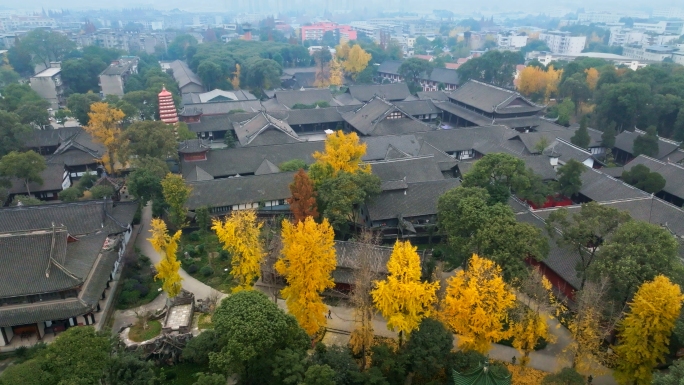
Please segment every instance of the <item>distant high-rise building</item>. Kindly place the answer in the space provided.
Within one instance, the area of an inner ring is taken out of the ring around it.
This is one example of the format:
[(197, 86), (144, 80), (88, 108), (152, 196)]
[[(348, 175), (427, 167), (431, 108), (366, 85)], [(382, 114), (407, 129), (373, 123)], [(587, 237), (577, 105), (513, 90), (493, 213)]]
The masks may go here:
[(548, 31), (539, 35), (539, 39), (547, 44), (551, 52), (562, 54), (580, 54), (585, 47), (586, 41), (586, 36), (571, 36), (570, 32), (552, 31)]

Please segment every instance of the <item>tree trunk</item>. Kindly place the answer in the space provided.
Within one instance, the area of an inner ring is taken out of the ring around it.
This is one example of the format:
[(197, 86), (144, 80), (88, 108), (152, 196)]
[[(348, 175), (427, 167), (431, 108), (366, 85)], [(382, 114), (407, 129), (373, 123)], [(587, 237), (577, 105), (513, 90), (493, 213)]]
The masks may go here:
[(24, 180), (27, 191), (27, 196), (30, 196), (29, 181), (30, 180), (26, 179)]

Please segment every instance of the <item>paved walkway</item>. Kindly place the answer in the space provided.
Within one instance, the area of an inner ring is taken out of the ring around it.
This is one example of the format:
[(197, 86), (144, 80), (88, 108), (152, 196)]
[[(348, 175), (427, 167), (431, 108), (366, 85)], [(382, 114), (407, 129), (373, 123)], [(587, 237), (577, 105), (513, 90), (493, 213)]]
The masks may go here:
[[(570, 342), (570, 336), (568, 330), (558, 324), (558, 320), (548, 320), (551, 333), (556, 337), (556, 342), (550, 344), (544, 349), (530, 354), (530, 367), (548, 372), (554, 372), (567, 365), (562, 358), (564, 349)], [(155, 264), (159, 262), (161, 257), (153, 248), (147, 239), (150, 235), (151, 206), (147, 205), (143, 210), (141, 221), (142, 230), (136, 242), (136, 246)], [(332, 314), (332, 319), (327, 320), (329, 328), (349, 333), (354, 329), (354, 312), (353, 308), (341, 306), (328, 306)], [(187, 274), (185, 271), (181, 270), (180, 274), (183, 279), (183, 288), (195, 294), (196, 299), (207, 298), (214, 289)], [(488, 353), (490, 357), (498, 360), (510, 362), (514, 355), (519, 362), (520, 356), (519, 352), (513, 348), (493, 343), (492, 348)], [(114, 331), (118, 331), (119, 327), (135, 322), (135, 314), (134, 309), (119, 311), (115, 313)], [(387, 329), (386, 322), (381, 315), (376, 315), (374, 322), (374, 331), (377, 336), (396, 337), (397, 333)], [(594, 376), (593, 384), (602, 385), (612, 385), (617, 384), (610, 373), (608, 374), (600, 376)], [(163, 306), (167, 296), (162, 294), (144, 308), (151, 309), (156, 309)], [(277, 303), (282, 310), (287, 310), (284, 300), (278, 298)], [(268, 289), (260, 288), (271, 298), (271, 294)], [(225, 297), (225, 294), (221, 294), (221, 298)]]

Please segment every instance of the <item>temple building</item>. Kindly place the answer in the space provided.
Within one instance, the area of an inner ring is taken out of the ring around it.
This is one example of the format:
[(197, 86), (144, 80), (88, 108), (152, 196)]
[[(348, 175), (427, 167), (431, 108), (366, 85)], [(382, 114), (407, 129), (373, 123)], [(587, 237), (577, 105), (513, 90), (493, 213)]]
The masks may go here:
[(175, 105), (173, 99), (173, 95), (163, 87), (162, 91), (158, 94), (159, 106), (159, 111), (160, 119), (165, 123), (170, 124), (174, 124), (178, 122), (178, 117)]

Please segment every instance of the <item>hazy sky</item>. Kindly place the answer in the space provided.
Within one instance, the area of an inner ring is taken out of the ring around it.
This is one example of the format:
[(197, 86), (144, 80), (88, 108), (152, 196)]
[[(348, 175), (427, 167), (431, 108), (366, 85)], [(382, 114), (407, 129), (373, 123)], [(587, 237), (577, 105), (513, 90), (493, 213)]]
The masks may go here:
[[(464, 0), (436, 0), (430, 1), (418, 0), (333, 0), (331, 5), (340, 9), (345, 9), (347, 4), (357, 4), (370, 7), (387, 7), (387, 9), (402, 9), (408, 11), (429, 11), (435, 8), (447, 9), (460, 14), (465, 14), (485, 10), (489, 12), (506, 11), (542, 12), (562, 8), (566, 8), (574, 10), (581, 6), (588, 9), (605, 10), (624, 13), (631, 9), (645, 11), (652, 9), (675, 7), (684, 9), (684, 3), (680, 0), (634, 0), (630, 1), (618, 0), (569, 0), (565, 1), (531, 0), (514, 1), (506, 0), (487, 0), (475, 2)], [(222, 12), (227, 11), (239, 4), (243, 5), (252, 0), (118, 0), (114, 2), (105, 2), (89, 0), (24, 0), (20, 1), (0, 0), (0, 9), (22, 8), (26, 10), (43, 8), (50, 9), (68, 8), (89, 9), (112, 8), (149, 7), (160, 9), (169, 9), (178, 8), (183, 10), (204, 12), (213, 10)], [(308, 2), (310, 4), (323, 4), (325, 0), (316, 1), (312, 0), (284, 0), (284, 4)], [(261, 0), (273, 3), (279, 0)]]

